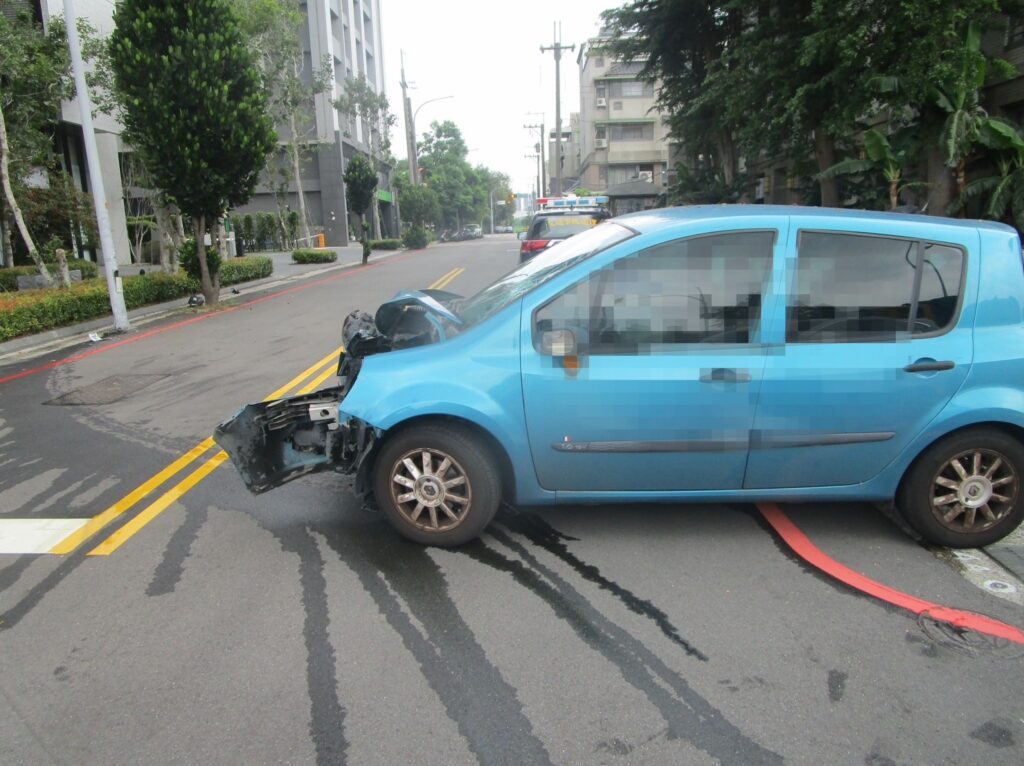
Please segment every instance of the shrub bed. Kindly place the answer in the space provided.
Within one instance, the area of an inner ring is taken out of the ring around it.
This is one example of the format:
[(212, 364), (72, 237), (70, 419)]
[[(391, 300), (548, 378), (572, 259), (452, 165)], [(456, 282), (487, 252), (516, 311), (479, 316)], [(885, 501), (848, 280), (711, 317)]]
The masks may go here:
[(293, 250), (292, 257), (294, 262), (300, 264), (331, 263), (337, 261), (337, 255), (333, 250), (321, 249), (304, 248)]
[[(17, 277), (35, 275), (39, 272), (33, 264), (28, 266), (17, 266), (10, 268), (0, 268), (0, 291), (17, 291)], [(81, 259), (68, 259), (69, 270), (81, 270), (82, 281), (96, 278), (98, 274), (98, 266), (93, 262)], [(57, 264), (48, 262), (47, 266), (53, 279), (57, 280)]]
[(423, 227), (415, 226), (406, 231), (403, 235), (402, 241), (406, 248), (411, 249), (421, 249), (426, 247), (430, 239), (429, 233)]
[(384, 239), (380, 240), (371, 240), (370, 244), (372, 250), (398, 250), (402, 245), (402, 241), (399, 239)]
[[(0, 293), (0, 342), (23, 335), (111, 315), (105, 280), (75, 283), (68, 289), (37, 290), (12, 293)], [(175, 275), (157, 273), (123, 278), (123, 292), (126, 308), (130, 310), (146, 305), (168, 301), (198, 292), (199, 284), (182, 272)], [(269, 276), (272, 272), (272, 259), (266, 256), (225, 260), (220, 268), (221, 284), (228, 285)]]

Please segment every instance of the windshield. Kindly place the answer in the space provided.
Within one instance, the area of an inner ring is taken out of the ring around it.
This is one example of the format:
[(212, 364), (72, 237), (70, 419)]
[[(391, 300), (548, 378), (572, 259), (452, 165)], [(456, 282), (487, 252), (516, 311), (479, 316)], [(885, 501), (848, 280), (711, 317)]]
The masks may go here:
[(463, 303), (456, 311), (467, 326), (479, 323), (519, 298), (537, 286), (586, 258), (634, 236), (636, 232), (620, 224), (609, 221), (583, 232), (552, 247), (531, 259)]

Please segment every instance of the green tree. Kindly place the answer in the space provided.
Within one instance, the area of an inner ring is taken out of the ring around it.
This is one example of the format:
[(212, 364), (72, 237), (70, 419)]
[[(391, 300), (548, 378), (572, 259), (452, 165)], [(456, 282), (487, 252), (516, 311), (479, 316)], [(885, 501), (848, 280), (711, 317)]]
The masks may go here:
[(845, 175), (872, 173), (880, 173), (887, 186), (890, 210), (899, 206), (899, 194), (906, 189), (925, 186), (919, 182), (905, 182), (904, 175), (905, 170), (916, 157), (916, 152), (909, 145), (896, 149), (882, 133), (875, 129), (866, 130), (863, 138), (865, 157), (845, 160), (824, 171), (821, 175), (833, 178)]
[[(333, 102), (335, 108), (350, 122), (357, 120), (361, 121), (363, 134), (368, 138), (366, 142), (373, 168), (380, 174), (388, 178), (395, 164), (391, 151), (391, 129), (396, 123), (396, 118), (391, 112), (388, 100), (384, 93), (378, 93), (363, 75), (347, 78), (344, 93)], [(380, 200), (375, 198), (373, 206), (374, 216), (374, 238), (380, 238)], [(346, 130), (347, 135), (351, 135), (350, 131)]]
[[(0, 177), (2, 181), (4, 228), (10, 230), (12, 219), (33, 262), (46, 283), (52, 282), (23, 214), (17, 197), (25, 192), (24, 179), (36, 168), (50, 169), (55, 164), (53, 155), (55, 120), (61, 101), (71, 96), (73, 86), (64, 30), (61, 24), (53, 24), (48, 32), (35, 25), (26, 12), (12, 19), (0, 14)], [(6, 252), (4, 265), (13, 266), (13, 252)]]
[(986, 218), (1011, 223), (1024, 235), (1024, 134), (1020, 127), (994, 119), (987, 122), (980, 130), (979, 140), (990, 148), (998, 152), (995, 163), (997, 171), (994, 175), (979, 178), (967, 184), (963, 196), (954, 205), (954, 212), (959, 212), (971, 199), (981, 199), (983, 203), (983, 214)]
[(441, 207), (441, 224), (449, 228), (459, 228), (463, 221), (479, 217), (474, 208), (474, 195), (472, 186), (478, 181), (466, 159), (468, 151), (460, 130), (452, 121), (438, 122), (434, 121), (418, 146), (419, 164), (428, 184), (436, 193)]
[(399, 195), (399, 205), (403, 219), (415, 227), (422, 228), (425, 224), (436, 221), (440, 216), (440, 206), (438, 202), (436, 193), (430, 188), (424, 185), (414, 186), (409, 185), (403, 187)]
[(362, 154), (357, 154), (349, 163), (344, 175), (347, 196), (352, 210), (359, 218), (363, 255), (362, 262), (367, 263), (371, 251), (368, 236), (369, 227), (365, 220), (365, 216), (373, 202), (378, 181), (378, 176), (371, 163)]
[(219, 300), (219, 280), (210, 276), (204, 242), (208, 221), (217, 221), (229, 206), (241, 204), (250, 197), (276, 137), (266, 110), (266, 95), (228, 0), (193, 0), (186, 4), (165, 0), (123, 0), (114, 12), (115, 29), (111, 41), (111, 58), (117, 86), (123, 95), (125, 131), (156, 183), (194, 223), (203, 294), (209, 305)]

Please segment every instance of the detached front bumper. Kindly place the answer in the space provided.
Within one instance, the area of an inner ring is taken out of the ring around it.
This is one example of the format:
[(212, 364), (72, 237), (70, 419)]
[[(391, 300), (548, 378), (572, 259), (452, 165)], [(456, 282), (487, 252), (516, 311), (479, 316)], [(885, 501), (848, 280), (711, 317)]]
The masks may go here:
[(381, 433), (356, 417), (339, 420), (339, 408), (346, 391), (345, 387), (335, 387), (308, 394), (248, 405), (231, 418), (215, 427), (214, 440), (226, 451), (250, 492), (260, 494), (307, 474), (329, 470), (356, 475), (356, 490), (365, 493), (368, 486), (366, 475), (369, 461)]

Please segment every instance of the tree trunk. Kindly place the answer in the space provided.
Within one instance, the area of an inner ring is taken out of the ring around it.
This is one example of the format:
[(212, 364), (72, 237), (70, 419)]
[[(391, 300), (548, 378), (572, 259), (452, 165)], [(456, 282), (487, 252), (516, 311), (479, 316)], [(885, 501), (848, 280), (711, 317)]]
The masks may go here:
[(958, 214), (960, 218), (967, 218), (966, 201), (966, 163), (967, 165), (966, 157), (962, 157), (959, 161), (956, 168), (956, 185), (960, 209)]
[(930, 142), (926, 148), (927, 160), (927, 174), (929, 189), (927, 207), (927, 212), (932, 215), (943, 216), (947, 215), (947, 210), (953, 199), (953, 178), (951, 170), (946, 166), (944, 148), (936, 142)]
[(13, 244), (11, 232), (13, 227), (13, 221), (10, 215), (9, 207), (4, 203), (3, 196), (0, 194), (0, 240), (2, 240), (3, 266), (7, 268), (13, 268), (14, 264)]
[(157, 226), (156, 230), (156, 234), (158, 241), (158, 248), (161, 270), (167, 273), (170, 272), (169, 252), (168, 243), (171, 238), (171, 226), (169, 214), (164, 206), (154, 202), (153, 208)]
[[(834, 141), (823, 128), (819, 127), (814, 132), (814, 142), (815, 156), (819, 172), (823, 172), (836, 164), (835, 146)], [(838, 181), (834, 178), (821, 178), (819, 182), (821, 198), (821, 206), (826, 207), (839, 207), (840, 203), (838, 191)]]
[(206, 224), (205, 215), (200, 215), (195, 219), (196, 249), (201, 275), (201, 289), (207, 306), (217, 305), (219, 298), (219, 290), (211, 278), (206, 257), (206, 248), (205, 244)]
[(723, 130), (718, 133), (716, 140), (718, 146), (719, 156), (719, 162), (725, 183), (729, 185), (733, 184), (736, 178), (738, 169), (738, 160), (736, 156), (735, 146), (731, 133)]
[(65, 251), (63, 248), (57, 248), (54, 253), (58, 263), (58, 276), (61, 287), (69, 287), (71, 283), (71, 279)]
[(292, 161), (293, 179), (298, 199), (300, 223), (303, 232), (304, 246), (308, 247), (312, 245), (309, 228), (303, 189), (301, 179), (301, 173), (296, 122), (294, 112), (289, 114), (289, 124), (292, 139), (289, 145)]
[(0, 107), (0, 178), (8, 205), (13, 215), (17, 226), (31, 258), (44, 282), (47, 287), (52, 286), (52, 278), (45, 264), (41, 258), (26, 225), (12, 188), (9, 173), (9, 147), (2, 107)]
[(228, 258), (227, 235), (224, 223), (224, 216), (218, 219), (216, 233), (217, 247), (219, 256), (223, 259)]

